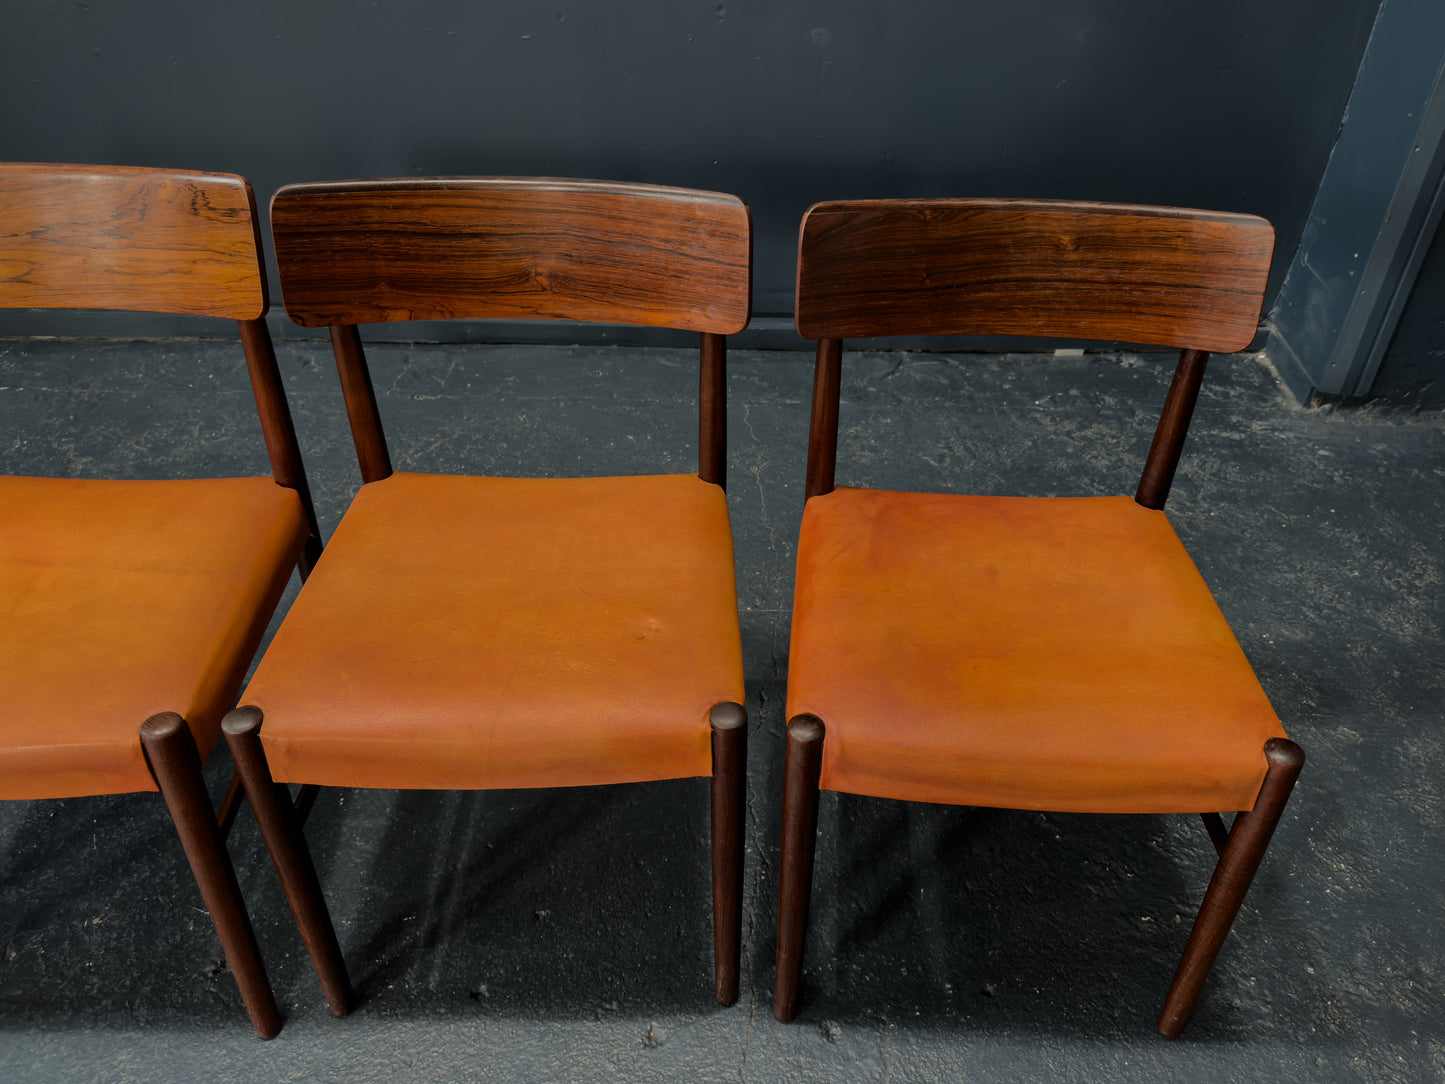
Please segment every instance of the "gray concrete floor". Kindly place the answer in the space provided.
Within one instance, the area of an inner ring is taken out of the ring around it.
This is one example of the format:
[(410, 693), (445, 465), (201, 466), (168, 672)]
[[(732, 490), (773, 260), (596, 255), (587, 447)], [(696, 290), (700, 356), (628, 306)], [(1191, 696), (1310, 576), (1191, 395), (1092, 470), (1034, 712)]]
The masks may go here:
[[(422, 1080), (1091, 1081), (1436, 1080), (1445, 1078), (1442, 978), (1442, 529), (1445, 525), (1445, 420), (1439, 413), (1299, 410), (1259, 358), (1215, 360), (1169, 509), (1289, 730), (1311, 757), (1269, 856), (1181, 1041), (1165, 1043), (1152, 1024), (1210, 871), (1210, 847), (1196, 817), (1062, 815), (932, 806), (824, 795), (803, 1011), (788, 1027), (771, 1017), (782, 720), (794, 543), (799, 520), (812, 358), (800, 352), (735, 352), (730, 364), (729, 476), (751, 715), (743, 997), (729, 1009), (711, 1000), (706, 785), (698, 779), (627, 787), (469, 794), (325, 791), (307, 830), (362, 1005), (342, 1021), (328, 1014), (248, 814), (230, 844), (287, 1022), (276, 1041), (255, 1040), (162, 806), (152, 794), (0, 805), (0, 1080)], [(1154, 355), (980, 356), (860, 352), (846, 360), (839, 482), (1005, 494), (1131, 493), (1173, 365)], [(398, 468), (505, 474), (682, 472), (693, 468), (695, 368), (686, 350), (388, 344), (372, 350), (374, 376)], [(222, 342), (0, 341), (0, 462), (8, 473), (158, 477), (265, 470), (239, 351)], [(319, 341), (278, 344), (324, 530), (332, 530), (359, 481), (328, 352)], [(223, 750), (206, 769), (218, 797), (231, 771)]]

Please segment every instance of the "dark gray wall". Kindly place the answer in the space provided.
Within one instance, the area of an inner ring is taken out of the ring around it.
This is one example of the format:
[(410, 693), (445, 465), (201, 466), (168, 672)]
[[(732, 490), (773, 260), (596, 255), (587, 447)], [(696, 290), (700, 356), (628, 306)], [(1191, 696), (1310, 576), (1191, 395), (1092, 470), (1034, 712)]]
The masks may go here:
[(449, 0), (250, 0), (205, 4), (167, 0), (122, 4), (10, 0), (0, 11), (0, 145), (6, 158), (172, 165), (243, 173), (264, 199), (285, 181), (425, 173), (554, 174), (681, 184), (734, 192), (752, 204), (757, 231), (756, 310), (767, 315), (790, 313), (796, 221), (817, 199), (895, 195), (1022, 195), (1168, 203), (1260, 213), (1278, 226), (1280, 269), (1293, 252), (1341, 117), (1379, 0), (1215, 0), (1209, 4), (1142, 0), (1014, 0), (1010, 3), (909, 0), (771, 0), (767, 2), (639, 0), (615, 3)]
[(1445, 228), (1438, 228), (1415, 282), (1377, 376), (1369, 392), (1370, 396), (1389, 403), (1419, 407), (1445, 408)]
[(1268, 352), (1286, 385), (1304, 402), (1368, 394), (1439, 219), (1445, 212), (1445, 5), (1439, 0), (1383, 0), (1349, 98), (1346, 120), (1328, 160), (1304, 230), (1269, 316)]

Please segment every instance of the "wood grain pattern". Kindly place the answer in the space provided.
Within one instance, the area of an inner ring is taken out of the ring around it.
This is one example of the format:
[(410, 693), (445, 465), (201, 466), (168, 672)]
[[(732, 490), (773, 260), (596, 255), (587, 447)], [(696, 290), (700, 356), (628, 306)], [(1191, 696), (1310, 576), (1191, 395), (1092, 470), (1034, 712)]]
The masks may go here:
[(102, 166), (0, 163), (0, 307), (152, 311), (251, 320), (265, 315), (267, 300), (251, 191), (246, 181), (233, 175)]
[(724, 334), (740, 331), (749, 319), (750, 227), (747, 207), (733, 196), (657, 186), (530, 178), (425, 178), (294, 185), (277, 191), (272, 203), (272, 227), (286, 310), (302, 326), (449, 318), (554, 319), (620, 323)]
[(806, 215), (801, 230), (796, 318), (799, 331), (810, 340), (912, 334), (1021, 335), (1119, 341), (1230, 353), (1247, 346), (1255, 334), (1273, 246), (1273, 229), (1266, 220), (1246, 215), (1126, 205), (1040, 201), (939, 199), (830, 202), (815, 205)]

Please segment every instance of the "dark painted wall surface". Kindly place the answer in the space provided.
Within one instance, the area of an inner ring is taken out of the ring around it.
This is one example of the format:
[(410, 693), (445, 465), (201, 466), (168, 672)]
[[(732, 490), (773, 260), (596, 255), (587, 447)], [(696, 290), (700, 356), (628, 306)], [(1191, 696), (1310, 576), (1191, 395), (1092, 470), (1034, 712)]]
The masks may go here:
[(1389, 402), (1420, 407), (1445, 408), (1445, 227), (1439, 227), (1416, 280), (1378, 374), (1370, 390), (1370, 396)]
[(1020, 195), (1169, 203), (1260, 213), (1277, 223), (1282, 267), (1299, 237), (1376, 11), (1377, 0), (1219, 0), (1208, 4), (1130, 0), (1019, 0), (1009, 3), (908, 0), (629, 1), (625, 3), (313, 0), (114, 4), (9, 0), (0, 10), (0, 145), (6, 158), (172, 165), (243, 173), (264, 197), (285, 181), (447, 172), (575, 175), (698, 186), (734, 192), (752, 203), (757, 231), (756, 309), (761, 313), (790, 313), (796, 223), (805, 206), (817, 199), (895, 195)]
[(1445, 168), (1445, 5), (1439, 0), (1383, 0), (1357, 73), (1344, 124), (1324, 170), (1298, 247), (1281, 258), (1290, 264), (1270, 314), (1267, 350), (1284, 382), (1301, 401), (1310, 401), (1317, 395), (1355, 397), (1367, 394), (1377, 374), (1410, 288), (1442, 210), (1436, 197)]

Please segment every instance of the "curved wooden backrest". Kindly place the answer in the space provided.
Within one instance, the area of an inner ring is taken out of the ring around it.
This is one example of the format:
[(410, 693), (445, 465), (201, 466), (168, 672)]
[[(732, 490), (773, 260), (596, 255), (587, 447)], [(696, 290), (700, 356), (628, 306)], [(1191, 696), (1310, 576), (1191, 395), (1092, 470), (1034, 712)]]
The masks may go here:
[(149, 311), (251, 320), (265, 315), (267, 300), (252, 193), (245, 180), (234, 175), (106, 166), (0, 163), (0, 308), (72, 308)]
[(271, 209), (273, 235), (286, 309), (294, 322), (308, 327), (407, 320), (464, 318), (557, 319), (633, 324), (723, 334), (741, 331), (749, 319), (750, 229), (747, 207), (734, 196), (646, 185), (534, 178), (425, 178), (291, 185), (276, 192)]
[(833, 201), (814, 205), (802, 220), (795, 320), (802, 335), (815, 340), (911, 334), (1021, 335), (1118, 341), (1229, 353), (1246, 347), (1256, 332), (1273, 245), (1273, 226), (1256, 216), (1118, 204), (982, 199)]

